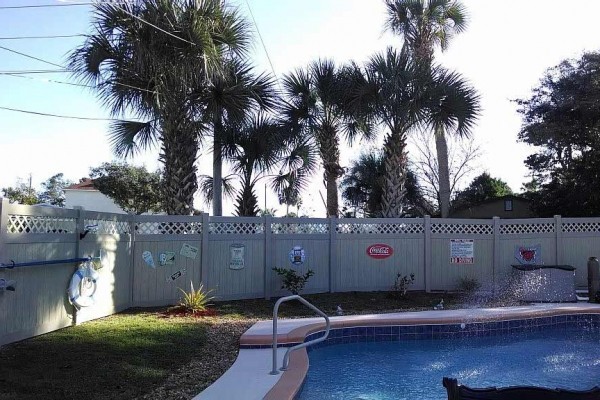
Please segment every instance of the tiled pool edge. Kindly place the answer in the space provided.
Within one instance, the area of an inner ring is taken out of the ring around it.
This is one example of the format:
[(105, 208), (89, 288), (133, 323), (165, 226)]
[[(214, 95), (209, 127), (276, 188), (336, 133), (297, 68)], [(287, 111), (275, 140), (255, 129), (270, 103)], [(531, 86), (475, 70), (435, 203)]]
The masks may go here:
[[(332, 321), (331, 338), (314, 346), (317, 348), (333, 344), (374, 341), (410, 340), (475, 336), (479, 335), (506, 334), (546, 329), (547, 327), (584, 323), (600, 327), (600, 307), (592, 305), (582, 304), (577, 307), (538, 309), (532, 308), (526, 312), (514, 313), (499, 311), (497, 315), (488, 315), (468, 320), (448, 314), (448, 318), (405, 318), (399, 319), (382, 315), (380, 319), (373, 320), (368, 316), (363, 316), (364, 320), (358, 316), (350, 321)], [(305, 348), (292, 353), (290, 360), (290, 368), (284, 372), (281, 378), (265, 396), (263, 400), (294, 400), (301, 391), (309, 366), (308, 354)], [(282, 340), (286, 340), (286, 345), (307, 341), (322, 335), (324, 323), (313, 323), (292, 330), (286, 335), (282, 335)], [(262, 346), (254, 339), (251, 346)], [(461, 323), (465, 323), (465, 329), (460, 328)], [(241, 340), (241, 346), (248, 342)], [(422, 332), (415, 331), (422, 328)], [(263, 346), (270, 347), (263, 342)]]

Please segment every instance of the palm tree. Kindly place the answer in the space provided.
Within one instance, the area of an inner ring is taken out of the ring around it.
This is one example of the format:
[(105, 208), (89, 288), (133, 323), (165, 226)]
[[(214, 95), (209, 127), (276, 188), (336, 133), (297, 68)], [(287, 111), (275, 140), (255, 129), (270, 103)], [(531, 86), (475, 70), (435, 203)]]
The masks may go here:
[[(300, 69), (284, 77), (283, 84), (286, 100), (283, 113), (286, 122), (290, 129), (296, 131), (301, 137), (310, 137), (320, 155), (324, 172), (324, 181), (326, 188), (326, 208), (328, 217), (338, 216), (338, 190), (337, 181), (343, 175), (344, 170), (340, 165), (340, 138), (344, 138), (351, 144), (359, 135), (368, 139), (372, 137), (373, 131), (367, 121), (350, 113), (344, 108), (343, 97), (344, 90), (340, 71), (331, 60), (320, 60), (314, 62), (306, 69)], [(289, 194), (286, 198), (293, 199)]]
[[(291, 181), (292, 185), (285, 186), (288, 192), (298, 193), (306, 183), (306, 179), (316, 167), (316, 158), (310, 150), (309, 144), (297, 137), (294, 131), (284, 128), (281, 123), (263, 113), (245, 119), (240, 125), (230, 126), (222, 132), (221, 137), (222, 154), (225, 160), (231, 162), (233, 169), (233, 174), (223, 180), (226, 195), (236, 196), (236, 214), (240, 216), (257, 216), (260, 211), (255, 190), (256, 183), (263, 179), (271, 179), (271, 184), (276, 190), (282, 181)], [(211, 177), (204, 177), (201, 186), (201, 190), (205, 199), (209, 201), (213, 199), (213, 181)], [(234, 190), (233, 183), (234, 178), (238, 181), (240, 188)]]
[(144, 0), (134, 3), (97, 2), (94, 6), (93, 32), (82, 46), (75, 49), (69, 56), (69, 67), (80, 80), (93, 87), (101, 101), (117, 118), (129, 114), (142, 121), (119, 121), (111, 125), (109, 134), (115, 154), (126, 157), (158, 144), (160, 150), (159, 159), (164, 165), (166, 211), (170, 214), (191, 214), (193, 210), (193, 196), (197, 188), (196, 168), (195, 162), (205, 122), (194, 102), (195, 95), (209, 84), (209, 77), (221, 72), (224, 60), (232, 55), (242, 56), (246, 54), (250, 38), (248, 26), (236, 9), (226, 6), (223, 0)]
[[(208, 85), (201, 88), (195, 95), (196, 105), (204, 116), (205, 125), (212, 128), (213, 140), (213, 177), (216, 182), (222, 181), (223, 137), (225, 130), (242, 123), (249, 115), (258, 111), (273, 111), (278, 104), (278, 95), (275, 89), (273, 79), (267, 74), (255, 74), (249, 64), (239, 58), (233, 58), (226, 61), (222, 72), (217, 70), (210, 76)], [(218, 216), (222, 215), (222, 185), (214, 185), (213, 190), (213, 215)]]
[(452, 127), (464, 134), (468, 133), (473, 124), (478, 111), (478, 98), (474, 91), (463, 81), (459, 75), (439, 67), (419, 62), (405, 47), (399, 52), (389, 47), (386, 53), (373, 56), (362, 71), (356, 64), (345, 73), (347, 79), (350, 83), (346, 95), (346, 101), (350, 109), (359, 114), (369, 114), (383, 125), (387, 131), (384, 143), (385, 176), (383, 190), (381, 214), (385, 217), (399, 217), (403, 215), (403, 204), (406, 193), (407, 165), (406, 140), (411, 130), (430, 126), (447, 128)]
[[(431, 65), (435, 48), (439, 46), (440, 50), (445, 51), (454, 35), (463, 32), (467, 25), (466, 10), (460, 2), (455, 0), (386, 0), (388, 15), (386, 26), (390, 31), (404, 38), (404, 46), (408, 48), (419, 61)], [(448, 160), (448, 147), (445, 135), (448, 127), (442, 123), (434, 124), (439, 173), (439, 200), (442, 218), (447, 218), (449, 213), (450, 195), (450, 182)], [(455, 131), (460, 136), (468, 136), (468, 131)]]

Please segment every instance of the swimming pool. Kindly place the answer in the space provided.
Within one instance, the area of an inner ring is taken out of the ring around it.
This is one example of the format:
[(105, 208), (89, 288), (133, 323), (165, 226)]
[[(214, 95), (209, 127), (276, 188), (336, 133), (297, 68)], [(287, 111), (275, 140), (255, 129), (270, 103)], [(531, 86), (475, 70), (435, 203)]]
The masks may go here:
[(329, 346), (321, 346), (309, 352), (310, 367), (299, 400), (333, 399), (381, 400), (394, 399), (443, 399), (447, 397), (441, 381), (444, 376), (457, 378), (459, 383), (474, 387), (528, 385), (585, 390), (600, 384), (600, 336), (597, 317), (579, 315), (520, 321), (507, 321), (494, 323), (485, 327), (481, 324), (419, 327), (390, 327), (341, 329), (334, 333)]

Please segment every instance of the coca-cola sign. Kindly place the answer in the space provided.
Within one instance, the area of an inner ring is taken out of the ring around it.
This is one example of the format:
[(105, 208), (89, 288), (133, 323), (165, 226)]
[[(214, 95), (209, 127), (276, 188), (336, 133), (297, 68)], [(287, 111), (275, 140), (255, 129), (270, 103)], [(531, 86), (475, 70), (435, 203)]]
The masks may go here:
[(366, 251), (367, 255), (373, 258), (378, 259), (384, 259), (390, 257), (393, 253), (393, 248), (386, 244), (374, 244), (369, 246)]

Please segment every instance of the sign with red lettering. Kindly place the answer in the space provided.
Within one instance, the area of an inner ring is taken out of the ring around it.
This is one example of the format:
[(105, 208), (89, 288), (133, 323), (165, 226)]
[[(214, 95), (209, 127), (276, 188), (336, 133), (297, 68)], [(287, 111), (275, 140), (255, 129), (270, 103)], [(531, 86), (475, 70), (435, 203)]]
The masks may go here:
[(369, 246), (366, 251), (367, 255), (373, 258), (378, 259), (384, 259), (390, 257), (393, 253), (393, 248), (386, 244), (374, 244)]

